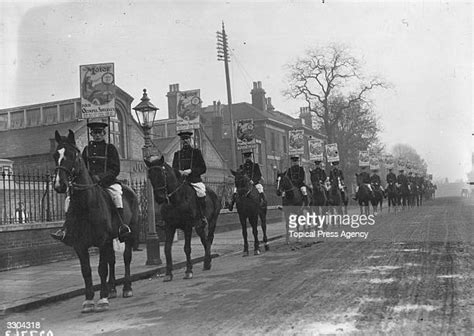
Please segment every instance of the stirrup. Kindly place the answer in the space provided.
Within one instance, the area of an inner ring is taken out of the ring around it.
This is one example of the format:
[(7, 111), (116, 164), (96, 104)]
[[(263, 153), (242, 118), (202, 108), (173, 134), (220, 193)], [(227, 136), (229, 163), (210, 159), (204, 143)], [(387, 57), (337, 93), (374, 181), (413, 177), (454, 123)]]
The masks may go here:
[(55, 239), (60, 241), (64, 241), (66, 234), (65, 230), (61, 229), (59, 229), (59, 230), (55, 232), (50, 234), (51, 237)]

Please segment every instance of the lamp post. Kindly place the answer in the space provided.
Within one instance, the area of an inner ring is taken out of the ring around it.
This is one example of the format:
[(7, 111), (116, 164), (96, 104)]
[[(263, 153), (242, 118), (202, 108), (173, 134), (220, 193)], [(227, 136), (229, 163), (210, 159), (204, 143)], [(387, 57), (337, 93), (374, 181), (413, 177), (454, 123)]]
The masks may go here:
[[(146, 265), (159, 265), (162, 263), (160, 258), (159, 239), (156, 231), (155, 220), (155, 213), (153, 189), (150, 181), (147, 177), (147, 183), (146, 187), (148, 204), (147, 209), (147, 222), (148, 230), (146, 238), (146, 242), (147, 258)], [(148, 160), (153, 154), (153, 148), (151, 140), (151, 130), (158, 108), (153, 105), (147, 95), (146, 89), (144, 89), (142, 98), (140, 103), (134, 108), (137, 119), (143, 130), (144, 134), (144, 139), (143, 156), (144, 160)]]

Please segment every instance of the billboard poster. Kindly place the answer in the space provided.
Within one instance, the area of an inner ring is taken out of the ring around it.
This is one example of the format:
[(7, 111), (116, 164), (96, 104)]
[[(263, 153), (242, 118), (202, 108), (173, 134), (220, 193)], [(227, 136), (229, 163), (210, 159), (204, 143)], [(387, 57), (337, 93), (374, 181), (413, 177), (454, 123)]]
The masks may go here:
[(304, 153), (304, 131), (302, 130), (290, 130), (289, 133), (289, 155), (303, 155)]
[(378, 158), (374, 156), (372, 156), (371, 158), (370, 156), (369, 162), (370, 170), (379, 170), (380, 168), (380, 163)]
[(367, 151), (359, 151), (359, 166), (362, 167), (366, 167), (370, 165), (370, 159), (369, 152)]
[(237, 123), (236, 128), (237, 146), (238, 150), (252, 149), (256, 147), (256, 143), (254, 131), (254, 124), (253, 119), (247, 119), (243, 120), (239, 120)]
[(327, 162), (330, 163), (338, 161), (340, 161), (339, 156), (338, 147), (337, 143), (333, 143), (331, 144), (327, 144), (326, 146), (326, 150)]
[(323, 140), (317, 139), (311, 139), (308, 141), (309, 153), (309, 157), (310, 161), (323, 161), (324, 147)]
[(177, 131), (188, 130), (196, 129), (200, 127), (200, 120), (199, 113), (201, 109), (200, 89), (193, 90), (181, 91), (178, 94), (178, 104), (177, 119), (176, 123)]
[(82, 118), (86, 119), (90, 118), (111, 117), (115, 117), (115, 86), (114, 63), (103, 63), (101, 64), (80, 65), (80, 86), (81, 108)]

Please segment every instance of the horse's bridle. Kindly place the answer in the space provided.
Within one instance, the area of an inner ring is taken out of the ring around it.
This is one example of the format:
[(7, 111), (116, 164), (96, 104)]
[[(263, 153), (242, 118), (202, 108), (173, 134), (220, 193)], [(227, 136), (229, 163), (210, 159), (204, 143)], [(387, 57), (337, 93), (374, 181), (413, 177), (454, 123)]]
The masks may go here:
[(164, 190), (165, 198), (167, 204), (171, 203), (170, 202), (170, 197), (174, 195), (184, 184), (185, 182), (185, 178), (180, 184), (176, 189), (169, 193), (168, 192), (168, 188), (166, 176), (166, 170), (164, 166), (160, 165), (156, 166), (152, 166), (148, 168), (148, 170), (157, 169), (158, 169), (162, 172), (163, 176), (164, 185), (162, 186), (153, 187), (154, 190)]
[(71, 170), (65, 167), (60, 165), (55, 167), (54, 172), (55, 175), (60, 170), (64, 171), (67, 175), (67, 192), (72, 194), (72, 191), (80, 191), (89, 189), (95, 187), (98, 183), (88, 184), (80, 184), (74, 182), (77, 177), (79, 172), (76, 169), (76, 164), (80, 159), (80, 150), (75, 146), (71, 146), (76, 152), (75, 158)]

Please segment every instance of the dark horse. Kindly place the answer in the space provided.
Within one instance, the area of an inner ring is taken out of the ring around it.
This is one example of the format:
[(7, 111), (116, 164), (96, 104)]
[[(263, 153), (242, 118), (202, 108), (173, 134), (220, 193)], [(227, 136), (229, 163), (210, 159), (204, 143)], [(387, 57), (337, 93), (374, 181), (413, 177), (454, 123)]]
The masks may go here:
[(410, 194), (410, 190), (409, 183), (408, 182), (400, 184), (400, 189), (399, 187), (400, 193), (400, 202), (402, 206), (402, 209), (405, 209), (406, 206), (409, 205)]
[(382, 190), (380, 188), (380, 184), (376, 183), (372, 183), (373, 197), (371, 200), (371, 205), (372, 203), (374, 215), (377, 215), (377, 211), (378, 211), (380, 206), (380, 212), (382, 212), (384, 195), (383, 194)]
[[(109, 194), (92, 179), (88, 171), (85, 163), (75, 142), (74, 134), (70, 129), (68, 136), (61, 136), (56, 130), (55, 139), (58, 144), (53, 156), (56, 164), (54, 180), (54, 190), (59, 193), (68, 193), (70, 200), (69, 208), (66, 215), (65, 227), (70, 238), (66, 243), (73, 247), (80, 260), (82, 274), (85, 284), (85, 300), (82, 306), (82, 312), (102, 311), (108, 309), (109, 305), (108, 298), (116, 296), (115, 283), (115, 253), (113, 247), (113, 239), (117, 238), (119, 225), (118, 214)], [(125, 272), (123, 292), (123, 298), (132, 296), (130, 272), (130, 265), (132, 257), (132, 247), (138, 233), (138, 202), (136, 194), (128, 186), (123, 186), (124, 223), (128, 224), (133, 234), (130, 238), (125, 241), (124, 261), (125, 265)], [(99, 265), (98, 270), (101, 282), (100, 291), (100, 299), (94, 307), (94, 293), (88, 248), (93, 246), (99, 247)], [(110, 271), (108, 285), (107, 280), (108, 271)]]
[(267, 207), (266, 200), (261, 206), (260, 201), (260, 195), (248, 176), (244, 172), (231, 170), (231, 174), (235, 176), (235, 186), (237, 190), (236, 206), (241, 225), (244, 242), (244, 248), (243, 257), (248, 256), (249, 254), (247, 235), (247, 218), (251, 226), (254, 238), (254, 254), (259, 256), (260, 250), (258, 236), (258, 218), (260, 217), (263, 234), (263, 241), (265, 245), (265, 250), (269, 250), (268, 240), (266, 232), (266, 221)]
[(207, 235), (204, 228), (199, 228), (200, 219), (197, 201), (197, 196), (193, 187), (174, 169), (164, 161), (164, 156), (151, 162), (146, 160), (144, 161), (148, 168), (148, 176), (153, 187), (155, 200), (161, 207), (161, 215), (164, 221), (165, 241), (166, 271), (164, 279), (165, 282), (171, 281), (173, 277), (172, 272), (173, 267), (171, 250), (174, 236), (177, 228), (183, 230), (185, 239), (184, 247), (184, 251), (186, 255), (186, 267), (184, 279), (192, 279), (191, 244), (192, 228), (194, 227), (200, 239), (205, 251), (204, 262), (204, 270), (210, 270), (211, 266), (211, 246), (214, 238), (214, 234), (218, 215), (221, 208), (220, 203), (214, 191), (206, 187), (206, 215), (208, 222), (208, 226)]
[[(357, 195), (359, 207), (360, 207), (360, 214), (363, 215), (361, 214), (369, 215), (370, 211), (369, 206), (369, 202), (371, 202), (372, 198), (372, 194), (370, 191), (369, 187), (364, 183), (360, 183)], [(359, 180), (359, 174), (356, 173), (356, 180)]]
[[(287, 207), (298, 207), (302, 208), (304, 204), (303, 196), (299, 188), (294, 185), (291, 181), (289, 177), (286, 173), (277, 173), (276, 190), (276, 195), (282, 197), (282, 202), (283, 210), (285, 214), (285, 218), (288, 219), (289, 212)], [(312, 205), (312, 195), (311, 190), (308, 190), (308, 203)], [(287, 230), (286, 241), (287, 245), (289, 242), (289, 227), (287, 222), (286, 225)], [(298, 230), (300, 229), (300, 226), (297, 226)]]
[(394, 207), (395, 212), (397, 212), (397, 209), (400, 203), (399, 197), (399, 192), (397, 187), (395, 183), (393, 182), (389, 182), (386, 189), (387, 197), (388, 208), (388, 212), (392, 211), (391, 210), (391, 207)]
[(323, 184), (324, 182), (325, 181), (320, 181), (318, 176), (317, 175), (315, 170), (314, 170), (310, 172), (311, 174), (311, 178), (313, 193), (312, 197), (313, 201), (312, 202), (312, 206), (316, 207), (316, 209), (319, 213), (317, 214), (322, 214), (321, 208), (322, 209), (327, 206), (327, 192)]
[(333, 179), (330, 184), (330, 186), (328, 190), (328, 206), (332, 208), (332, 212), (335, 213), (343, 215), (343, 211), (342, 206), (346, 206), (348, 202), (345, 202), (345, 195), (346, 193), (341, 190), (342, 186), (339, 177), (337, 179)]

